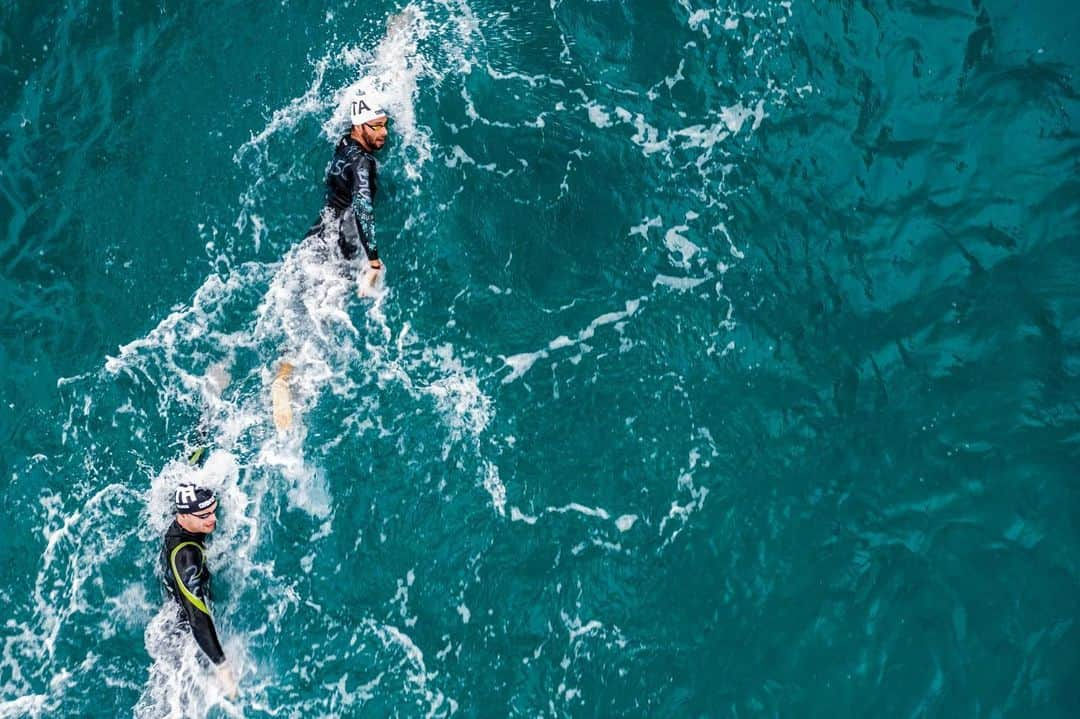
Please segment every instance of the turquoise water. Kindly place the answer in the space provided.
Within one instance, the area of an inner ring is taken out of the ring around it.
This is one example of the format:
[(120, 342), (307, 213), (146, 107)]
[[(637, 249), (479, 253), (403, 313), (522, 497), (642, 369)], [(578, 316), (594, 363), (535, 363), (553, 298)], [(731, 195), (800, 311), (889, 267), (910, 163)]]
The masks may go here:
[[(1080, 484), (1080, 189), (1076, 130), (1079, 11), (1069, 2), (615, 2), (413, 2), (407, 5), (286, 3), (6, 5), (0, 9), (0, 272), (3, 510), (0, 717), (656, 716), (661, 717), (1074, 717), (1080, 714)], [(324, 172), (342, 126), (336, 100), (363, 78), (379, 78), (391, 95), (393, 139), (381, 156), (378, 238), (388, 269), (384, 292), (369, 301), (297, 243), (321, 207)], [(197, 479), (221, 489), (223, 510), (211, 546), (217, 623), (243, 692), (225, 700), (190, 644), (169, 645), (155, 566), (172, 485), (192, 475), (177, 459), (205, 404), (218, 448)], [(279, 434), (270, 422), (269, 385), (282, 357), (296, 364), (294, 428)], [(203, 376), (224, 366), (232, 381), (218, 397)]]

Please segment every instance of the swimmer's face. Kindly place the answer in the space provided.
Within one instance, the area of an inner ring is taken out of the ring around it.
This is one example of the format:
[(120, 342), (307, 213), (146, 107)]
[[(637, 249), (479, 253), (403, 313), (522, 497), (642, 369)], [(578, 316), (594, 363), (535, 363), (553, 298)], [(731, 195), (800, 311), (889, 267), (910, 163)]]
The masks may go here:
[(215, 501), (211, 506), (202, 511), (193, 514), (179, 515), (183, 517), (182, 526), (189, 531), (197, 533), (209, 534), (214, 531), (217, 522), (216, 511), (219, 504)]
[(377, 150), (383, 147), (387, 141), (388, 135), (388, 119), (385, 117), (379, 117), (374, 120), (361, 126), (361, 132), (365, 142), (372, 150)]

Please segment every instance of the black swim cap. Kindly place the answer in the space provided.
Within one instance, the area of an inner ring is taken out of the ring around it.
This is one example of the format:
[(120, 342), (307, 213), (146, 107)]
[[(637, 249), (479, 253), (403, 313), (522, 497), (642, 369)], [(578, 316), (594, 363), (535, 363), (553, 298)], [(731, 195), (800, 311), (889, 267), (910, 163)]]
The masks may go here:
[(216, 501), (216, 496), (213, 490), (192, 484), (180, 484), (176, 490), (174, 496), (175, 511), (179, 514), (191, 514), (204, 511)]

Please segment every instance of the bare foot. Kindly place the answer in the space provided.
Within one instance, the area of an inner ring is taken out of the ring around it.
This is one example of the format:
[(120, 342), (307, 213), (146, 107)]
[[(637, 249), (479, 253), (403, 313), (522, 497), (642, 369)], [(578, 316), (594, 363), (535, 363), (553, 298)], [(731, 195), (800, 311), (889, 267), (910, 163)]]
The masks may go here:
[(287, 430), (291, 426), (293, 418), (291, 404), (291, 395), (288, 380), (294, 368), (289, 362), (282, 362), (277, 375), (271, 386), (272, 411), (274, 423), (279, 431)]

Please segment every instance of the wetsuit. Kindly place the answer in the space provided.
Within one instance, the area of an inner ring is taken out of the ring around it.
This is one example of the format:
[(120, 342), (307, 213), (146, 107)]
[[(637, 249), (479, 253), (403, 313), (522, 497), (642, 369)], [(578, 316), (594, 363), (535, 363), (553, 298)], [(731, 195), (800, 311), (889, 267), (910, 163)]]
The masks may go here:
[(205, 564), (204, 556), (205, 548), (203, 543), (207, 535), (188, 532), (174, 520), (165, 535), (161, 559), (165, 588), (180, 607), (181, 623), (189, 627), (198, 645), (214, 664), (218, 665), (226, 660), (209, 610), (211, 573)]
[(373, 156), (363, 148), (357, 140), (347, 134), (338, 143), (328, 171), (327, 180), (326, 204), (320, 217), (308, 232), (307, 237), (314, 235), (336, 236), (337, 243), (345, 259), (350, 260), (354, 258), (361, 246), (370, 262), (379, 259), (374, 233), (373, 204), (377, 189), (376, 180), (377, 165)]

